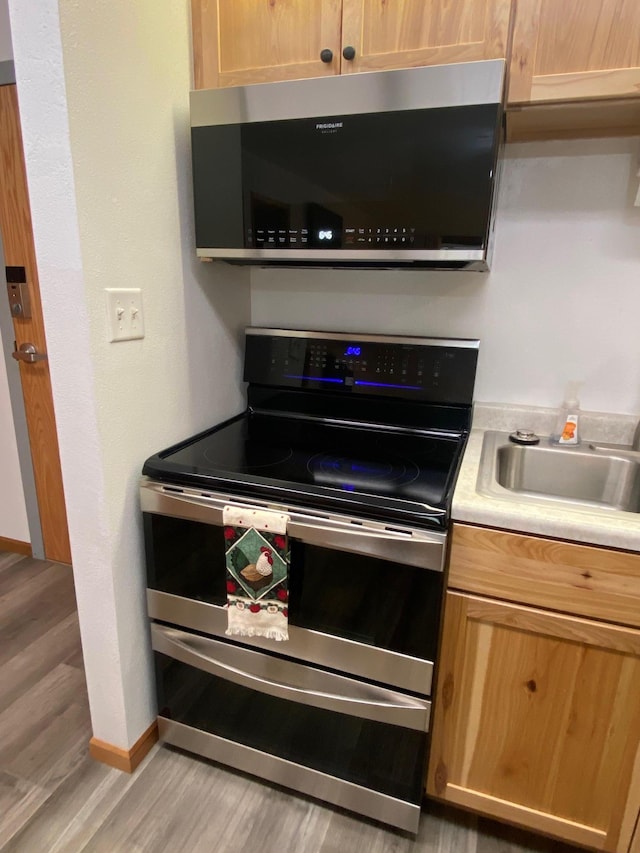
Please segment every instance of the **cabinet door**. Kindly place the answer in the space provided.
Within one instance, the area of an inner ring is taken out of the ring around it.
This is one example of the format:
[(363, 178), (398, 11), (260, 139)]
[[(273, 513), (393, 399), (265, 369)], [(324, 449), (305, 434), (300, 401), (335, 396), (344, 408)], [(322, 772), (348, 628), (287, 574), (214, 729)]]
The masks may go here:
[(421, 0), (343, 0), (342, 50), (348, 46), (355, 48), (355, 58), (342, 61), (342, 73), (450, 63), (506, 57), (511, 0), (433, 0), (427, 3)]
[(428, 793), (459, 805), (571, 841), (607, 851), (626, 851), (630, 844), (640, 800), (640, 631), (450, 592), (446, 598), (444, 629), (435, 706), (434, 730), (427, 784)]
[[(196, 89), (222, 87), (309, 77), (316, 77), (340, 73), (341, 0), (263, 0), (259, 4), (253, 0), (192, 0), (192, 22), (194, 65), (194, 85)], [(332, 49), (334, 59), (326, 64), (319, 55), (323, 49)]]
[(552, 101), (573, 101), (640, 96), (640, 2), (633, 0), (518, 0), (515, 17), (509, 93), (509, 103), (542, 103)]

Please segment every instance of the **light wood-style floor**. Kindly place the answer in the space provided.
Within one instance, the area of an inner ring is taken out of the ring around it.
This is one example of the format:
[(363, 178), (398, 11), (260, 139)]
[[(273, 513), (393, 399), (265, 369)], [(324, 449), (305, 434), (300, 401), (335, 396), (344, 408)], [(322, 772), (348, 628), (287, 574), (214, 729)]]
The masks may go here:
[(424, 811), (417, 839), (208, 762), (159, 745), (155, 747), (131, 777), (90, 760), (87, 752), (91, 733), (71, 571), (68, 567), (0, 552), (0, 853), (235, 853), (481, 853), (574, 853), (576, 849), (431, 803)]

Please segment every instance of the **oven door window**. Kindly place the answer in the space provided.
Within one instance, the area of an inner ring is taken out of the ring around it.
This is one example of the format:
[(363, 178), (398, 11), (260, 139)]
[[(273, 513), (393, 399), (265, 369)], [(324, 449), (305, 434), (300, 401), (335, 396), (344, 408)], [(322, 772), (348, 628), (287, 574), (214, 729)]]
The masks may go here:
[(298, 626), (411, 656), (435, 661), (442, 593), (442, 573), (351, 553), (304, 544), (294, 541), (292, 547), (290, 587), (290, 620)]
[(146, 554), (147, 586), (158, 591), (218, 605), (226, 605), (224, 539), (221, 527), (183, 519), (149, 513), (144, 513), (144, 534)]

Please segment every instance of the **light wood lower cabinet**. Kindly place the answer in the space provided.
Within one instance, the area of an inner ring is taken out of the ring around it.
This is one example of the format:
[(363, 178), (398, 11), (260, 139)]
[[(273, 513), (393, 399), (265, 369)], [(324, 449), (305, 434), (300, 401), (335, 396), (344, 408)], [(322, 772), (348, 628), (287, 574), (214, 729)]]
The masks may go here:
[(573, 615), (640, 628), (640, 554), (555, 540), (458, 523), (454, 525), (448, 579), (449, 588), (550, 610), (569, 612)]
[(435, 797), (535, 830), (604, 851), (629, 851), (640, 806), (640, 630), (456, 592), (447, 593), (427, 791)]

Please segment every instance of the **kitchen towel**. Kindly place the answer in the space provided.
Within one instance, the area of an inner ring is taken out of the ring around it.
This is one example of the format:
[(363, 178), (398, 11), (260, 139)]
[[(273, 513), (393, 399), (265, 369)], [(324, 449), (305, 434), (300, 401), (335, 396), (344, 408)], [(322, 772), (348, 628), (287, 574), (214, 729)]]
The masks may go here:
[(287, 515), (265, 510), (255, 510), (233, 506), (225, 506), (223, 510), (227, 588), (228, 626), (225, 634), (232, 636), (253, 636), (279, 640), (288, 640), (288, 566)]

